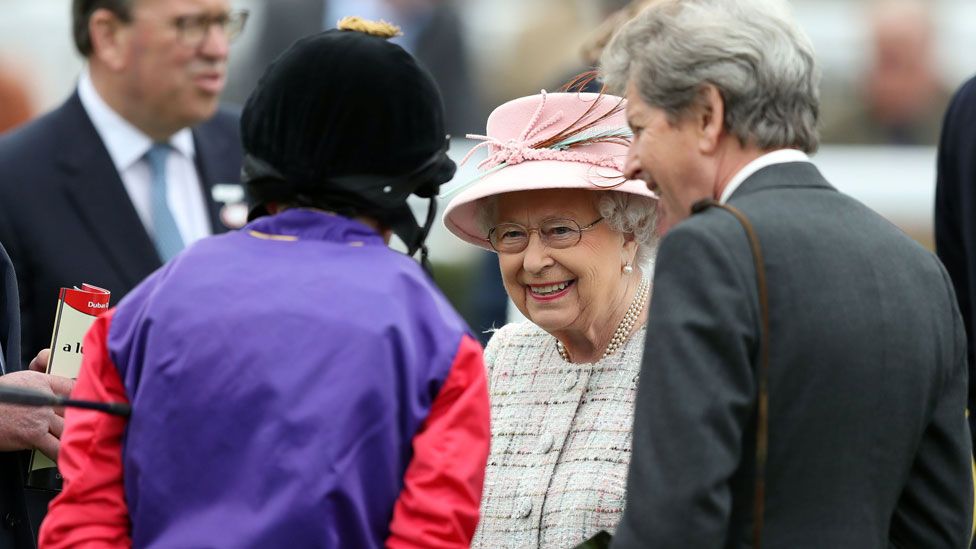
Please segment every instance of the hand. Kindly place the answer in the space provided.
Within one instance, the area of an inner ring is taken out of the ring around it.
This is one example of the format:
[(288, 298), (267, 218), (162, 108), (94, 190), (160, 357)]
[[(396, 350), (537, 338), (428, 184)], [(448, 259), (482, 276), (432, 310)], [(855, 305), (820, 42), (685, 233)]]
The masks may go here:
[[(59, 448), (59, 440), (64, 427), (63, 410), (58, 410), (48, 407), (31, 407), (15, 405), (0, 405), (0, 451), (11, 451), (36, 448), (51, 459), (56, 461)], [(0, 385), (24, 388), (61, 396), (68, 396), (75, 382), (70, 379), (29, 370), (15, 372), (0, 376)], [(32, 364), (42, 358), (43, 350)], [(46, 368), (47, 357), (43, 356), (43, 360)]]
[(46, 373), (51, 349), (47, 348), (41, 350), (31, 362), (29, 366), (29, 370)]

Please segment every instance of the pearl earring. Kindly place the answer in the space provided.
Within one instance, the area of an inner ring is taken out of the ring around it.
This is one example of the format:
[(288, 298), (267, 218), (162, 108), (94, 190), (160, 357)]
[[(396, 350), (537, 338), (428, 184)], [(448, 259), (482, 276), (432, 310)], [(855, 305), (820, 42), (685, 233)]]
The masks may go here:
[(630, 262), (629, 261), (623, 266), (622, 270), (623, 274), (627, 275), (632, 274), (634, 269), (633, 268)]

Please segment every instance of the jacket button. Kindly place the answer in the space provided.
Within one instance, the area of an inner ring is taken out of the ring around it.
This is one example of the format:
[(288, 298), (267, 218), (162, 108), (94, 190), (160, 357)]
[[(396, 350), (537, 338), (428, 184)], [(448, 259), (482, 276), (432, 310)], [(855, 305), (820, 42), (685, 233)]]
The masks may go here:
[(3, 525), (7, 528), (13, 528), (17, 526), (20, 522), (17, 516), (13, 513), (6, 513), (3, 518)]
[(570, 391), (574, 389), (577, 384), (578, 380), (578, 374), (574, 372), (567, 375), (564, 379), (562, 385), (564, 391)]
[(541, 436), (540, 435), (536, 449), (537, 454), (545, 454), (549, 452), (552, 448), (554, 444), (554, 437), (551, 433), (547, 432)]
[(533, 506), (531, 500), (525, 499), (518, 502), (515, 507), (511, 518), (525, 518), (530, 516), (532, 511)]

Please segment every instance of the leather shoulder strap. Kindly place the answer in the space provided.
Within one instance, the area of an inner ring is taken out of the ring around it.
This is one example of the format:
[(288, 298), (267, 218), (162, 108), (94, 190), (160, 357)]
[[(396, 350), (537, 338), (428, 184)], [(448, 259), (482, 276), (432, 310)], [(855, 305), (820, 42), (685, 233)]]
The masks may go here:
[(692, 213), (696, 214), (711, 207), (721, 208), (734, 216), (742, 226), (748, 238), (757, 274), (757, 283), (761, 318), (760, 361), (758, 373), (758, 404), (756, 434), (754, 503), (753, 522), (753, 545), (755, 549), (761, 549), (761, 537), (763, 525), (765, 490), (765, 476), (768, 453), (768, 382), (769, 360), (769, 314), (768, 297), (764, 263), (759, 239), (749, 219), (738, 209), (727, 204), (722, 204), (710, 198), (695, 203), (692, 207)]

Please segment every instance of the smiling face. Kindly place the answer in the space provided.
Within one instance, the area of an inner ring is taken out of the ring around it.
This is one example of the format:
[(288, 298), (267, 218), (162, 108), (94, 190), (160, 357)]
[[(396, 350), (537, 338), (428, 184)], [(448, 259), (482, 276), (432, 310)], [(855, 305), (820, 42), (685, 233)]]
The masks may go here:
[(631, 179), (641, 179), (659, 196), (657, 225), (659, 234), (663, 235), (671, 227), (690, 215), (692, 204), (704, 198), (713, 197), (714, 189), (702, 172), (701, 159), (699, 155), (700, 135), (693, 117), (683, 118), (672, 124), (663, 109), (651, 106), (644, 102), (631, 81), (627, 91), (627, 120), (634, 134), (625, 169), (625, 176)]
[[(543, 244), (537, 231), (531, 231), (527, 248), (519, 253), (499, 253), (498, 258), (506, 291), (522, 314), (551, 334), (572, 331), (586, 333), (607, 331), (605, 324), (613, 322), (615, 312), (626, 308), (627, 279), (622, 273), (622, 266), (636, 255), (636, 242), (607, 227), (604, 221), (583, 232), (578, 245), (562, 249), (553, 249)], [(547, 220), (555, 218), (571, 219), (583, 227), (600, 218), (596, 205), (599, 193), (580, 189), (545, 189), (502, 194), (497, 199), (496, 223), (517, 223), (526, 227), (538, 227)]]

